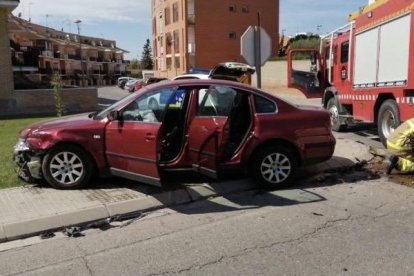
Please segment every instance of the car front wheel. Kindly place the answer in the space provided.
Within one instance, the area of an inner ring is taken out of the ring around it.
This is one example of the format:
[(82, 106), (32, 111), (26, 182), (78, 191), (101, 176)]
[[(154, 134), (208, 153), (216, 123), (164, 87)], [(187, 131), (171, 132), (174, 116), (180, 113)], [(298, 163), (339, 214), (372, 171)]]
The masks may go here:
[(56, 188), (63, 189), (79, 188), (87, 184), (90, 180), (93, 174), (94, 168), (92, 160), (86, 152), (78, 146), (70, 145), (60, 145), (50, 150), (43, 159), (42, 166), (42, 170), (45, 180), (52, 186)]
[(289, 148), (277, 146), (272, 147), (268, 147), (258, 152), (254, 160), (253, 165), (253, 170), (254, 176), (259, 185), (265, 188), (275, 189), (282, 188), (290, 184), (296, 172), (298, 164), (296, 156), (292, 152)]

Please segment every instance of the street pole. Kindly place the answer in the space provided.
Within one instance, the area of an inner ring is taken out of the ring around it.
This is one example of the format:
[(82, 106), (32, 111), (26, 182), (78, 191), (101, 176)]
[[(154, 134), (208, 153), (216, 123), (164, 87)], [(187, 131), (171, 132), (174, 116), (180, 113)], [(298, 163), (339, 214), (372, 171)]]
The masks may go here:
[(258, 13), (258, 26), (255, 27), (254, 37), (255, 51), (255, 62), (257, 81), (257, 87), (260, 88), (261, 88), (261, 35), (260, 37), (261, 30), (260, 13)]
[(79, 45), (80, 60), (81, 70), (81, 85), (83, 88), (84, 84), (84, 71), (82, 63), (83, 63), (82, 54), (82, 46), (80, 34), (80, 23), (83, 21), (79, 20), (77, 20), (73, 23), (77, 24), (78, 35)]

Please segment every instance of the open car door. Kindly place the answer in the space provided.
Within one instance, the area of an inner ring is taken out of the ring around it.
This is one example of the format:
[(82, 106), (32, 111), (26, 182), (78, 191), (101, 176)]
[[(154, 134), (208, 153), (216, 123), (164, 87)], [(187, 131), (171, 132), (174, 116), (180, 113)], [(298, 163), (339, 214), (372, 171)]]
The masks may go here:
[(192, 163), (193, 169), (203, 174), (213, 178), (217, 178), (217, 168), (220, 162), (224, 150), (223, 145), (228, 138), (229, 132), (229, 122), (228, 117), (231, 110), (234, 99), (236, 95), (236, 91), (228, 87), (223, 86), (221, 87), (210, 87), (207, 89), (199, 89), (198, 94), (197, 111), (196, 115), (190, 123), (188, 133), (188, 146), (190, 162)]
[(162, 127), (161, 118), (165, 108), (162, 100), (169, 97), (174, 93), (173, 89), (164, 89), (153, 93), (149, 93), (135, 100), (119, 111), (115, 111), (111, 112), (110, 121), (107, 125), (105, 133), (106, 139), (106, 155), (110, 168), (111, 173), (114, 175), (156, 186), (161, 186), (159, 171), (158, 169), (161, 128)]
[(288, 62), (287, 83), (289, 88), (295, 88), (299, 90), (308, 98), (315, 98), (322, 97), (324, 90), (326, 86), (325, 83), (326, 83), (323, 72), (323, 65), (322, 67), (319, 51), (315, 49), (296, 49), (288, 51)]

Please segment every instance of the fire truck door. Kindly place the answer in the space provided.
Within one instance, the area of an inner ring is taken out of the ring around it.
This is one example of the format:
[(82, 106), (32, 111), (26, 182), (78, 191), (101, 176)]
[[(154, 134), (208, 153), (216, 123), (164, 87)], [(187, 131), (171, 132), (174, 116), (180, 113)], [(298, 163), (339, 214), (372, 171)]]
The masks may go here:
[(322, 79), (323, 75), (321, 72), (321, 62), (320, 55), (318, 50), (306, 49), (296, 49), (294, 50), (290, 50), (288, 56), (288, 80), (287, 80), (289, 88), (295, 88), (299, 90), (308, 98), (315, 98), (322, 97), (324, 87), (323, 86), (324, 80)]

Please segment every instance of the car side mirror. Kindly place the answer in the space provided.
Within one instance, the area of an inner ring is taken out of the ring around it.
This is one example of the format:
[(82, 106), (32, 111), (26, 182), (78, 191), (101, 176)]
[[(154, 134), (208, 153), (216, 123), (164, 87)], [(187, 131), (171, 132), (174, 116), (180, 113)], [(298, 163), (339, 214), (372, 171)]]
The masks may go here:
[(109, 121), (113, 121), (117, 120), (122, 121), (122, 116), (120, 112), (121, 111), (115, 110), (113, 110), (109, 112), (108, 116), (107, 116)]

